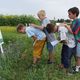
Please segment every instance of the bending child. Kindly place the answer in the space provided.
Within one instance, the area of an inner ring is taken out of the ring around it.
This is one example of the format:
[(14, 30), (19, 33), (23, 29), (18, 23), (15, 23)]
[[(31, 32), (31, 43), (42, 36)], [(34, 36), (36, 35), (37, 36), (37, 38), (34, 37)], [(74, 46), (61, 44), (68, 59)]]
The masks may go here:
[(31, 26), (27, 27), (26, 27), (22, 24), (18, 24), (17, 28), (17, 32), (24, 33), (25, 33), (29, 36), (27, 37), (31, 37), (34, 41), (33, 50), (33, 64), (35, 64), (39, 61), (37, 60), (40, 60), (43, 48), (45, 44), (46, 38), (46, 36), (44, 32), (38, 29)]

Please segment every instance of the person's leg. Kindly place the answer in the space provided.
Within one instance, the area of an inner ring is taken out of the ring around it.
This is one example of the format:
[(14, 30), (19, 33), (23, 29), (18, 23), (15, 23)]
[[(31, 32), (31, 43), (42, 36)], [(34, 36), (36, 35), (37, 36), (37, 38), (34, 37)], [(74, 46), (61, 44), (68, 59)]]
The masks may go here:
[(66, 51), (66, 47), (67, 46), (63, 45), (61, 55), (61, 65), (60, 63), (59, 68), (63, 69), (64, 73), (67, 73), (68, 72), (67, 63), (67, 58)]
[(67, 74), (68, 72), (68, 70), (70, 66), (71, 61), (71, 57), (72, 53), (71, 52), (72, 48), (70, 48), (66, 45), (63, 45), (62, 50), (62, 57), (61, 61), (62, 59), (62, 63), (64, 66), (64, 70)]
[(76, 71), (78, 72), (80, 69), (80, 43), (77, 43), (76, 52), (77, 59), (76, 60)]
[(54, 48), (49, 41), (48, 43), (47, 41), (47, 48), (49, 53), (48, 56), (49, 54), (48, 58), (48, 62), (49, 64), (54, 62)]
[(71, 67), (71, 59), (74, 54), (73, 55), (74, 49), (75, 48), (70, 48), (66, 45), (64, 45), (62, 46), (61, 59), (61, 64), (63, 64), (64, 68), (64, 72), (69, 73), (71, 73), (70, 69)]
[(75, 61), (75, 66), (76, 64), (77, 59), (76, 56), (77, 51), (76, 53), (76, 47), (74, 47), (72, 51), (73, 54), (71, 55), (74, 57)]
[(54, 52), (52, 51), (53, 52), (49, 52), (49, 56), (48, 60), (53, 63), (54, 61)]
[(53, 34), (54, 33), (48, 33), (48, 32), (45, 27), (44, 30), (43, 30), (46, 35), (47, 39), (47, 48), (49, 53), (48, 56), (49, 54), (48, 58), (48, 62), (49, 64), (54, 62), (54, 48), (51, 44), (50, 42), (55, 40), (55, 38)]
[(33, 46), (33, 64), (36, 64), (37, 62), (37, 55), (39, 50), (38, 49), (38, 41), (34, 42), (35, 44)]
[(64, 68), (64, 58), (65, 54), (64, 56), (65, 50), (65, 45), (62, 46), (61, 55), (61, 65), (60, 63), (59, 68)]
[(75, 73), (74, 72), (71, 62), (72, 57), (75, 56), (75, 51), (76, 53), (75, 48), (68, 48), (67, 61), (67, 67), (66, 65), (67, 69), (67, 73), (71, 75), (71, 74)]
[(73, 66), (69, 66), (71, 67), (71, 71), (74, 71), (76, 66), (77, 57), (76, 56), (76, 45), (74, 48), (73, 47), (71, 52), (72, 52), (71, 58), (74, 57), (75, 63)]
[(37, 62), (37, 58), (35, 57), (33, 57), (33, 64), (36, 64)]
[(34, 45), (33, 48), (33, 64), (36, 64), (38, 60), (39, 61), (40, 60), (43, 48), (45, 44), (45, 39), (43, 40), (37, 40)]

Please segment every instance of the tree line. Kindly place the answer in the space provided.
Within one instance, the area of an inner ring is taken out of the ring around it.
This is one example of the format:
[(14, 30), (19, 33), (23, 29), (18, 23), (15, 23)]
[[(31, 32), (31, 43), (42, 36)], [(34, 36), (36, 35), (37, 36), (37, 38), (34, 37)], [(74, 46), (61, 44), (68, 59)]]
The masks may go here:
[[(20, 23), (24, 24), (25, 26), (26, 24), (29, 25), (30, 23), (34, 23), (40, 25), (40, 21), (36, 18), (34, 16), (30, 15), (26, 16), (28, 15), (19, 15), (21, 16), (15, 15), (0, 15), (0, 26), (15, 26), (19, 24)], [(63, 22), (64, 20), (64, 19), (57, 19), (59, 20), (54, 21), (56, 20), (51, 20), (52, 23), (59, 22)], [(67, 19), (68, 20), (65, 20), (65, 21), (69, 23), (71, 21)]]
[(15, 15), (11, 15), (3, 16), (5, 15), (0, 15), (0, 26), (15, 26), (20, 23), (24, 23), (22, 24), (27, 25), (25, 24), (29, 25), (31, 23), (40, 24), (39, 20), (33, 16), (32, 15), (26, 16), (28, 15), (19, 15), (21, 16)]

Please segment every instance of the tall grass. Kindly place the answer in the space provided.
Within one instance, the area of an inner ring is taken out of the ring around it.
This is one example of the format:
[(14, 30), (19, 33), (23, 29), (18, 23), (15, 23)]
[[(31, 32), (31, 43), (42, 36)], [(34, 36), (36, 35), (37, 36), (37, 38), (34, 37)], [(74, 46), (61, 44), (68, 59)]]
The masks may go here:
[(58, 64), (60, 64), (60, 58), (61, 48), (61, 44), (57, 45), (57, 47), (55, 49), (55, 63), (53, 64), (47, 64), (48, 53), (46, 49), (46, 45), (44, 48), (41, 60), (41, 62), (38, 67), (34, 68), (35, 67), (31, 67), (32, 61), (32, 52), (33, 48), (32, 45), (33, 41), (24, 34), (21, 34), (16, 32), (16, 28), (14, 27), (0, 27), (0, 28), (2, 31), (4, 42), (3, 49), (4, 47), (4, 52), (5, 56), (3, 58), (0, 53), (0, 80), (80, 80), (80, 76), (79, 72), (78, 74), (75, 74), (71, 76), (66, 75), (63, 70), (62, 70), (58, 68)]

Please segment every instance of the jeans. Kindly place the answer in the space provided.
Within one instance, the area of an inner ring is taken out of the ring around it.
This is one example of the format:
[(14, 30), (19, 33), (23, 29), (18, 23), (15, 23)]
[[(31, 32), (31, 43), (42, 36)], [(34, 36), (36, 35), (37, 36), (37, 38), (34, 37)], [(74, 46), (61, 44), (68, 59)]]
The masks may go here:
[(73, 55), (75, 57), (76, 52), (76, 48), (74, 47), (75, 48), (70, 48), (66, 45), (64, 45), (62, 46), (61, 59), (61, 64), (65, 65), (64, 66), (64, 68), (70, 68), (71, 66), (71, 59)]

